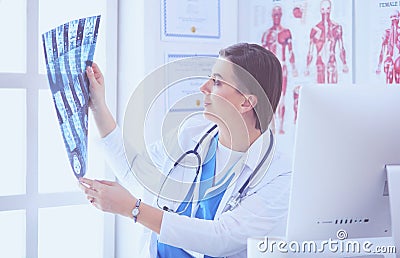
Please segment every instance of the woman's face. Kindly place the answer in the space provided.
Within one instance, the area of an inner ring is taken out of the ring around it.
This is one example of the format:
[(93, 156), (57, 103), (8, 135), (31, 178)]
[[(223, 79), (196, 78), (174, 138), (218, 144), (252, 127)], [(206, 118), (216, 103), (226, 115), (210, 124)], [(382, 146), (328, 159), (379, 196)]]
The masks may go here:
[(219, 58), (212, 70), (211, 78), (200, 87), (200, 89), (204, 95), (204, 105), (205, 117), (210, 120), (217, 123), (223, 122), (226, 125), (230, 125), (232, 121), (234, 121), (241, 117), (243, 111), (242, 106), (246, 99), (244, 95), (239, 92), (235, 87), (233, 72), (233, 64), (230, 62), (223, 59)]

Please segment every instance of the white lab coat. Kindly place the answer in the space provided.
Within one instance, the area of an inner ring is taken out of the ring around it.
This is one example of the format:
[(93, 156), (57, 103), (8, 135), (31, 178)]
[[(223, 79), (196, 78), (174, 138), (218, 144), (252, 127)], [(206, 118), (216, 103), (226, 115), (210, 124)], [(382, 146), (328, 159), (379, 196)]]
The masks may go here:
[[(247, 238), (266, 235), (278, 237), (285, 235), (291, 175), (291, 166), (290, 162), (277, 153), (269, 157), (257, 174), (257, 178), (251, 183), (248, 194), (234, 210), (221, 213), (230, 197), (238, 191), (261, 160), (269, 145), (270, 134), (268, 130), (254, 142), (249, 149), (247, 158), (240, 159), (232, 170), (235, 174), (235, 178), (230, 183), (221, 201), (213, 221), (187, 217), (169, 212), (164, 212), (160, 234), (151, 233), (142, 257), (157, 257), (157, 240), (170, 245), (183, 248), (196, 257), (203, 257), (200, 253), (218, 257), (242, 258), (247, 256)], [(105, 146), (108, 161), (112, 164), (116, 176), (125, 187), (134, 192), (141, 185), (136, 182), (147, 180), (141, 178), (141, 174), (152, 169), (153, 164), (166, 174), (171, 168), (174, 162), (168, 159), (168, 155), (164, 151), (163, 145), (158, 144), (152, 145), (149, 149), (152, 162), (137, 154), (130, 162), (136, 174), (132, 173), (126, 160), (120, 128), (117, 128), (102, 140)], [(182, 149), (178, 148), (180, 152), (184, 150), (191, 150), (205, 133), (213, 124), (203, 121), (192, 121), (183, 126), (179, 134), (179, 141)], [(195, 175), (195, 169), (189, 170), (178, 166), (171, 175), (175, 180), (181, 180), (187, 182), (193, 182)], [(181, 203), (160, 199), (161, 206), (166, 205), (170, 208), (176, 210)], [(187, 186), (180, 189), (175, 184), (172, 189), (181, 194), (173, 198), (183, 198), (188, 190)], [(213, 133), (204, 143), (205, 148), (201, 156), (204, 157)], [(160, 178), (152, 181), (159, 182)]]

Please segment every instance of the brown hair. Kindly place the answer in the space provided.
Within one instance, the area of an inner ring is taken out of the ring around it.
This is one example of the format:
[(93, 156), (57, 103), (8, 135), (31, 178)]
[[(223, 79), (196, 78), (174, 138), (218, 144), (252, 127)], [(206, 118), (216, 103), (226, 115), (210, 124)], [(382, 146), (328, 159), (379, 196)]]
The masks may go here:
[[(241, 67), (251, 74), (261, 87), (268, 98), (270, 104), (273, 112), (275, 112), (280, 99), (282, 87), (282, 70), (280, 62), (272, 52), (259, 45), (246, 43), (239, 43), (220, 50), (219, 55), (228, 60)], [(261, 126), (259, 118), (259, 115), (256, 114), (257, 119), (256, 126), (257, 129), (265, 130), (265, 126)], [(268, 125), (272, 117), (266, 117), (266, 121), (262, 121)], [(257, 104), (255, 108), (257, 111)], [(256, 96), (260, 98), (262, 96)]]

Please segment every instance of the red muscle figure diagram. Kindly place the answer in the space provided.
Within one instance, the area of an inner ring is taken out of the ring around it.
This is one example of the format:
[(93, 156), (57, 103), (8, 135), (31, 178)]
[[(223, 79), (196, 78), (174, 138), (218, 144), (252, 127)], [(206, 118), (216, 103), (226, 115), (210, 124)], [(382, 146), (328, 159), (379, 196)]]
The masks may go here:
[(287, 57), (291, 65), (292, 70), (292, 74), (294, 77), (297, 76), (297, 71), (295, 65), (295, 59), (293, 51), (291, 31), (281, 25), (282, 9), (280, 6), (275, 6), (272, 10), (272, 15), (273, 25), (263, 33), (261, 41), (262, 42), (262, 46), (268, 49), (275, 54), (280, 61), (282, 66), (282, 74), (283, 78), (282, 87), (282, 92), (280, 100), (278, 106), (277, 111), (279, 123), (279, 133), (284, 134), (285, 132), (283, 127), (285, 114), (285, 98), (287, 86), (288, 76), (288, 72), (286, 63)]
[(343, 33), (342, 26), (331, 20), (330, 16), (332, 4), (330, 0), (322, 0), (320, 4), (320, 12), (323, 19), (311, 29), (309, 48), (307, 56), (307, 60), (305, 74), (307, 77), (310, 73), (309, 68), (313, 60), (314, 48), (316, 51), (316, 55), (317, 83), (322, 84), (326, 83), (333, 84), (338, 83), (338, 71), (336, 57), (336, 49), (338, 46), (340, 60), (343, 64), (342, 72), (347, 73), (349, 70), (346, 61), (346, 54), (343, 42)]
[(391, 27), (385, 30), (385, 32), (382, 38), (382, 42), (378, 65), (376, 72), (377, 74), (381, 74), (381, 66), (384, 59), (384, 72), (386, 75), (386, 83), (389, 84), (396, 83), (400, 83), (400, 55), (399, 57), (400, 43), (399, 12), (394, 10), (390, 17), (391, 23)]

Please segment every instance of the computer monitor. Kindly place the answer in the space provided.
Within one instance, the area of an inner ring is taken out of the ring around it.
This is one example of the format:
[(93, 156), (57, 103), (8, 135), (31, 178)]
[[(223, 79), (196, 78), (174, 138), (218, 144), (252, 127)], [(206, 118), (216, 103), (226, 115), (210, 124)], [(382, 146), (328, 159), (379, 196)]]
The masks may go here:
[(358, 85), (338, 86), (318, 85), (320, 86), (306, 86), (301, 89), (298, 110), (298, 119), (296, 128), (293, 167), (292, 187), (289, 208), (287, 231), (287, 240), (318, 240), (337, 239), (337, 232), (344, 229), (348, 238), (375, 238), (392, 236), (391, 221), (387, 178), (385, 165), (390, 164), (395, 165), (400, 163), (400, 86), (388, 86), (382, 85), (371, 87)]

